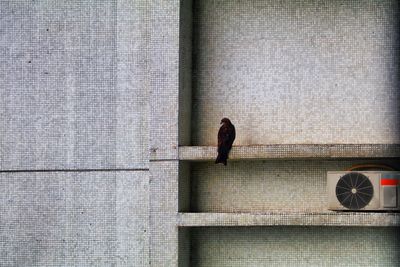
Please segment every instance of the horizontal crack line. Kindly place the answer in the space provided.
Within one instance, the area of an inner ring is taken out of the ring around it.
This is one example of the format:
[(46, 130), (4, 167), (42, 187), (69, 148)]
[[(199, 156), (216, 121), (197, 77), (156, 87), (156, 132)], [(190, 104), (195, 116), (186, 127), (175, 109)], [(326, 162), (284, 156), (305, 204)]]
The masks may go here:
[(106, 169), (102, 168), (100, 169), (35, 169), (15, 170), (0, 170), (0, 173), (11, 173), (32, 172), (110, 172), (127, 171), (125, 172), (132, 171), (149, 171), (149, 168), (114, 168)]

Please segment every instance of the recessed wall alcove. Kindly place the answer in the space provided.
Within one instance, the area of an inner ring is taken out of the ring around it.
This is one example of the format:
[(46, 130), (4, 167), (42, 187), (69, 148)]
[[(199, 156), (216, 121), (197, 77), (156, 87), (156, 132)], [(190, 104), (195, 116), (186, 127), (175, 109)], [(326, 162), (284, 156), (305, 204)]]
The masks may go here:
[[(281, 246), (274, 255), (281, 255), (288, 265), (297, 261), (284, 255), (286, 250), (291, 255), (304, 256), (315, 265), (347, 265), (349, 257), (340, 258), (335, 254), (340, 246), (336, 237), (358, 241), (347, 247), (376, 240), (378, 247), (398, 248), (399, 242), (389, 236), (400, 223), (398, 214), (370, 212), (335, 212), (327, 210), (326, 171), (344, 170), (356, 164), (369, 163), (387, 164), (399, 169), (400, 145), (400, 33), (399, 28), (400, 10), (398, 1), (288, 1), (196, 0), (181, 1), (179, 97), (179, 182), (178, 195), (179, 259), (182, 266), (261, 266), (278, 261), (270, 257), (263, 258), (270, 247)], [(227, 167), (214, 164), (219, 124), (222, 117), (229, 117), (236, 127), (236, 138)], [(316, 248), (336, 251), (330, 256), (314, 257), (307, 251)], [(392, 257), (379, 258), (377, 262), (395, 266), (400, 260), (397, 254)], [(368, 256), (380, 254), (373, 247), (365, 245)], [(295, 236), (295, 240), (280, 238), (287, 234)], [(326, 242), (327, 238), (334, 238), (334, 243)]]
[(399, 111), (399, 9), (397, 1), (256, 1), (226, 0), (216, 1), (207, 0), (203, 1), (183, 1), (181, 13), (181, 96), (180, 117), (181, 145), (206, 146), (215, 146), (220, 119), (228, 116), (236, 126), (237, 134), (235, 145), (298, 144), (391, 144), (400, 142)]

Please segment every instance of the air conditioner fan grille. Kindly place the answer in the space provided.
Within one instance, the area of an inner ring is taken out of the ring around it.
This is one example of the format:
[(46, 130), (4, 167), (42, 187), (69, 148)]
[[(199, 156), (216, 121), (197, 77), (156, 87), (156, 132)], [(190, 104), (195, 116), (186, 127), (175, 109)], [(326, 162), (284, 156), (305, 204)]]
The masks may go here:
[(338, 182), (336, 186), (336, 196), (339, 202), (345, 207), (349, 209), (356, 210), (364, 208), (371, 201), (374, 192), (372, 184), (370, 180), (364, 175), (360, 173), (356, 172), (351, 172), (341, 177)]

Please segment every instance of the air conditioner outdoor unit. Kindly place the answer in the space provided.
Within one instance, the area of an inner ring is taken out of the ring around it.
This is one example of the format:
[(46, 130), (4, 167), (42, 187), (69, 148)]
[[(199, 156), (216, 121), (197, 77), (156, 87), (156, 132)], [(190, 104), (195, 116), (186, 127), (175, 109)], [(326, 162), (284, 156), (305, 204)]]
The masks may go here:
[(330, 171), (327, 175), (328, 208), (331, 210), (359, 210), (364, 211), (371, 210), (390, 210), (394, 211), (399, 210), (400, 204), (399, 192), (400, 176), (400, 172), (388, 171), (338, 171), (334, 172)]

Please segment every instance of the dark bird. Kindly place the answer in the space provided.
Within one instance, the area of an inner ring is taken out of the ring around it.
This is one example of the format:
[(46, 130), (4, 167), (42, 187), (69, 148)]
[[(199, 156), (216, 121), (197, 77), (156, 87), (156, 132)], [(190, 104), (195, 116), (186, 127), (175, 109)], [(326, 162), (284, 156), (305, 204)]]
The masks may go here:
[(215, 163), (222, 163), (227, 166), (227, 162), (229, 151), (231, 150), (235, 137), (235, 128), (234, 126), (228, 118), (223, 118), (221, 121), (222, 126), (220, 128), (218, 134), (218, 155), (216, 159)]

